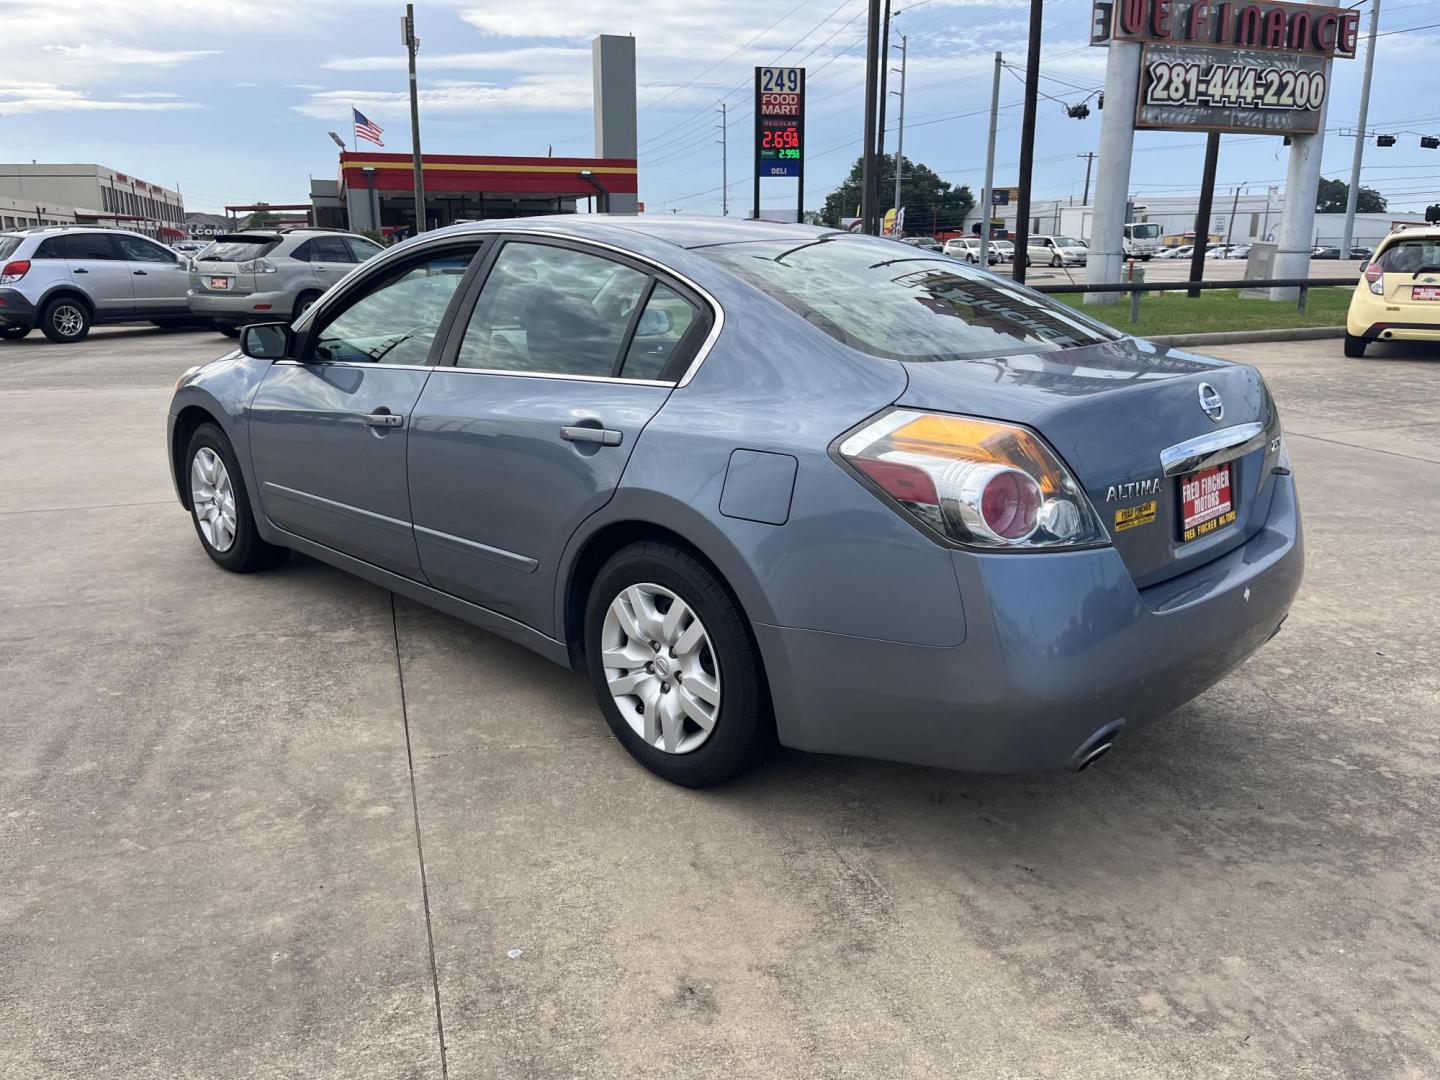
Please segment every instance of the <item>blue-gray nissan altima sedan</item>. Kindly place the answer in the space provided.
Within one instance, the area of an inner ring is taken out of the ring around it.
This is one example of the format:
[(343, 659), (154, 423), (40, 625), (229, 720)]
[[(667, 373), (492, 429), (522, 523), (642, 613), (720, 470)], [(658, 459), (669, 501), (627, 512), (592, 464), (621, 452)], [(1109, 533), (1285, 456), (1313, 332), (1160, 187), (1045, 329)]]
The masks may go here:
[(988, 772), (1086, 766), (1130, 730), (1189, 701), (1243, 661), (1279, 629), (1302, 579), (1303, 553), (1296, 495), (1276, 405), (1256, 370), (1127, 338), (1008, 280), (938, 253), (823, 228), (699, 219), (562, 217), (464, 224), (421, 236), (357, 268), (296, 323), (249, 326), (240, 351), (187, 373), (178, 383), (168, 423), (175, 484), (209, 557), (229, 571), (259, 571), (295, 549), (518, 642), (563, 665), (587, 670), (606, 721), (627, 750), (655, 773), (686, 786), (718, 783), (759, 762), (775, 745)]

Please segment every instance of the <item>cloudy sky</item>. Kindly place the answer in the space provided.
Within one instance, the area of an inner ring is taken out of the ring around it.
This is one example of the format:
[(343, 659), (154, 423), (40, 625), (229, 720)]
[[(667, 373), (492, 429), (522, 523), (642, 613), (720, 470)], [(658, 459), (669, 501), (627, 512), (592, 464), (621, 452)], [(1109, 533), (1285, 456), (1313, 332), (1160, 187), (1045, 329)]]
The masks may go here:
[[(400, 2), (309, 0), (287, 5), (267, 0), (0, 0), (7, 59), (0, 73), (0, 159), (96, 162), (160, 183), (179, 183), (190, 210), (215, 209), (230, 201), (303, 202), (310, 176), (334, 176), (336, 152), (326, 130), (348, 133), (351, 102), (385, 128), (387, 149), (409, 149), (404, 53), (399, 38)], [(750, 70), (756, 63), (800, 64), (809, 70), (807, 207), (818, 207), (859, 154), (866, 0), (634, 0), (586, 5), (572, 0), (517, 0), (480, 7), (472, 0), (423, 0), (418, 6), (422, 127), (427, 152), (490, 154), (592, 153), (590, 39), (599, 32), (635, 35), (639, 65), (641, 197), (650, 209), (717, 214), (720, 208), (719, 101), (730, 106), (731, 198), (741, 213), (749, 200)], [(1028, 4), (1021, 0), (896, 0), (895, 38), (908, 35), (910, 66), (904, 149), (954, 183), (981, 184), (993, 52), (1022, 65)], [(1440, 152), (1418, 149), (1418, 134), (1440, 134), (1440, 106), (1430, 99), (1440, 32), (1432, 4), (1403, 0), (1383, 8), (1370, 128), (1400, 134), (1397, 148), (1369, 151), (1364, 179), (1404, 210), (1440, 199)], [(1036, 197), (1079, 197), (1086, 169), (1081, 154), (1097, 146), (1099, 112), (1082, 122), (1063, 116), (1062, 101), (1078, 101), (1103, 83), (1104, 51), (1085, 46), (1090, 0), (1047, 2), (1043, 92), (1038, 129)], [(1132, 189), (1142, 197), (1192, 192), (1201, 166), (1203, 136), (1141, 132)], [(1220, 163), (1220, 186), (1280, 184), (1286, 171), (1278, 138), (1225, 136)], [(1324, 166), (1326, 176), (1348, 177), (1353, 141), (1337, 132), (1353, 128), (1362, 61), (1336, 62)], [(996, 182), (1010, 182), (1018, 155), (1020, 79), (1005, 74)], [(793, 181), (766, 181), (764, 205), (793, 205)]]

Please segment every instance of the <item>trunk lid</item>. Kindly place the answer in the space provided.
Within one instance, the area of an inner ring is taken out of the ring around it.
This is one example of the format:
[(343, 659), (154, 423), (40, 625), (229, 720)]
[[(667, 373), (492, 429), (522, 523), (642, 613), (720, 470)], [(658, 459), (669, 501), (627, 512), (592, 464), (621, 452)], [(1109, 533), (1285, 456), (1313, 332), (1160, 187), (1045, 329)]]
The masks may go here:
[[(1044, 437), (1085, 490), (1138, 586), (1152, 585), (1200, 565), (1232, 549), (1261, 528), (1268, 513), (1271, 471), (1277, 451), (1270, 448), (1280, 434), (1278, 414), (1256, 369), (1128, 339), (1071, 349), (971, 360), (906, 363), (910, 386), (897, 404), (1024, 424)], [(1256, 448), (1231, 461), (1231, 496), (1236, 520), (1187, 542), (1181, 538), (1181, 475), (1164, 475), (1160, 453), (1188, 440), (1225, 433), (1250, 432)], [(1224, 406), (1220, 421), (1212, 420), (1201, 404), (1201, 384), (1215, 390)]]
[(279, 245), (280, 237), (266, 233), (247, 234), (239, 233), (220, 236), (194, 259), (190, 273), (191, 288), (200, 293), (213, 293), (219, 295), (248, 295), (256, 290), (254, 271), (241, 268), (253, 265), (254, 260), (262, 258)]

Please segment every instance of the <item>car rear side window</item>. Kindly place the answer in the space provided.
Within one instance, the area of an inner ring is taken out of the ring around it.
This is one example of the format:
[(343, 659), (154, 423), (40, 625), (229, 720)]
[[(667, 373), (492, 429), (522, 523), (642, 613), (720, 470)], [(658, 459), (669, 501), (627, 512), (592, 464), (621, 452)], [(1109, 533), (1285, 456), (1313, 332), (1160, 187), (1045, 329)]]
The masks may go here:
[(914, 251), (879, 238), (837, 234), (810, 241), (769, 241), (733, 243), (695, 249), (795, 312), (818, 329), (850, 347), (880, 357), (904, 361), (928, 361), (988, 357), (1025, 352), (1047, 352), (1116, 339), (1120, 335), (1094, 324), (1072, 309), (951, 258)]
[(693, 352), (694, 339), (703, 329), (700, 310), (667, 284), (656, 282), (638, 321), (621, 370), (622, 377), (652, 380), (661, 379), (679, 354)]
[(7, 259), (19, 246), (22, 241), (23, 237), (15, 237), (8, 236), (4, 237), (0, 237), (0, 259)]
[(464, 336), (456, 363), (460, 367), (563, 375), (614, 376), (621, 347), (650, 278), (647, 274), (605, 257), (554, 245), (523, 242), (506, 242), (485, 281)]
[(315, 250), (313, 241), (307, 241), (300, 245), (290, 253), (290, 258), (300, 261), (312, 261), (313, 254)]
[(439, 252), (419, 262), (410, 263), (376, 279), (371, 286), (352, 299), (318, 331), (312, 352), (314, 360), (405, 365), (426, 365), (433, 342), (453, 296), (479, 244)]
[(352, 255), (350, 248), (342, 237), (333, 236), (331, 237), (320, 237), (310, 241), (312, 248), (311, 260), (320, 262), (349, 263), (356, 261)]
[(65, 237), (65, 247), (66, 257), (71, 260), (98, 261), (118, 261), (122, 258), (112, 236), (99, 233), (73, 233)]

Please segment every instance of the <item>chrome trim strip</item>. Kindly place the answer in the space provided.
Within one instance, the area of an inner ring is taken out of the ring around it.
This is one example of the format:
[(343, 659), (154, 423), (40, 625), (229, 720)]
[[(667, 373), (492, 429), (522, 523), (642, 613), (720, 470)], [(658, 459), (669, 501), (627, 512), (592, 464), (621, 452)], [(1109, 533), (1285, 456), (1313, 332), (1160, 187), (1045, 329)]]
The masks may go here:
[(538, 560), (520, 554), (497, 548), (423, 526), (415, 525), (414, 529), (416, 533), (443, 546), (448, 547), (461, 553), (485, 559), (527, 573), (533, 572), (538, 566)]
[(308, 363), (288, 359), (274, 361), (275, 366), (353, 368), (365, 370), (403, 370), (480, 375), (499, 375), (526, 378), (551, 379), (666, 388), (674, 388), (676, 383), (665, 381), (634, 379), (620, 377), (521, 371), (505, 369), (491, 369), (438, 365), (393, 365), (370, 362), (335, 361), (313, 361)]
[(1178, 475), (1241, 457), (1264, 446), (1266, 442), (1265, 428), (1262, 423), (1254, 422), (1234, 426), (1206, 434), (1169, 447), (1159, 453), (1164, 476)]
[(412, 527), (410, 522), (394, 518), (358, 507), (328, 499), (268, 481), (263, 481), (261, 491), (270, 491), (320, 509), (335, 511), (342, 514), (360, 518), (368, 522), (395, 531), (409, 532)]

